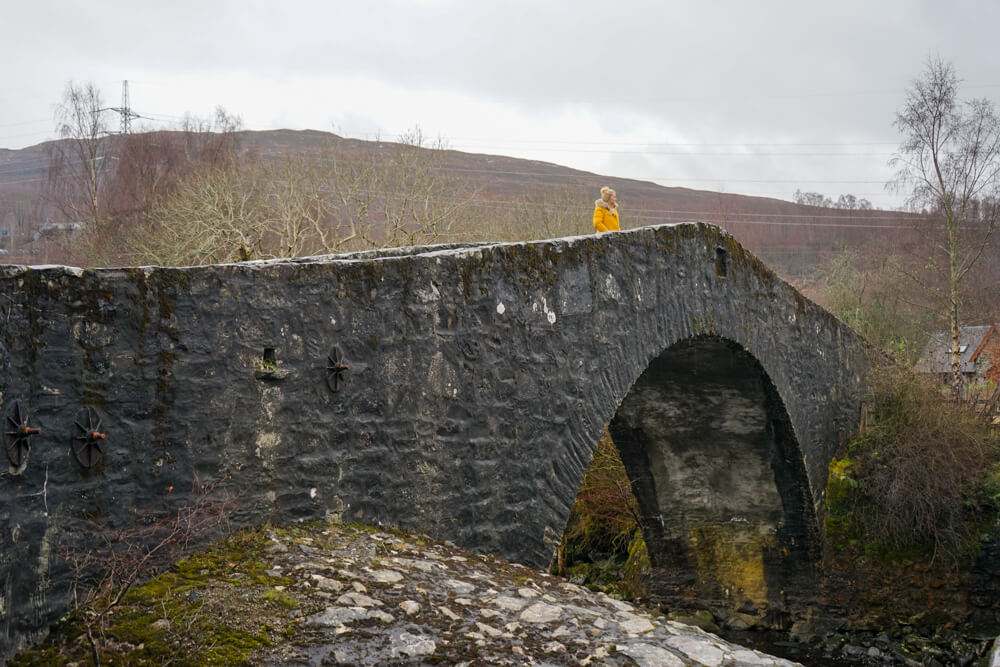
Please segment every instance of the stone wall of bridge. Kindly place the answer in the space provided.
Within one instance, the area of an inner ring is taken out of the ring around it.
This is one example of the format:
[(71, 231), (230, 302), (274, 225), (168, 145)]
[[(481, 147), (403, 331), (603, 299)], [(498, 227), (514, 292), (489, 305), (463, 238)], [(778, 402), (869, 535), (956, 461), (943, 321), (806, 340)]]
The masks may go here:
[[(68, 542), (85, 549), (88, 540), (64, 528), (85, 516), (99, 525), (115, 526), (188, 502), (191, 484), (217, 481), (240, 498), (233, 520), (245, 524), (313, 518), (386, 524), (422, 532), (523, 563), (544, 567), (552, 556), (596, 442), (606, 425), (632, 435), (624, 458), (639, 488), (651, 543), (683, 556), (687, 575), (672, 574), (666, 587), (718, 591), (733, 584), (707, 566), (697, 527), (741, 522), (726, 503), (702, 501), (732, 493), (759, 497), (752, 519), (761, 551), (759, 584), (769, 590), (741, 592), (754, 602), (770, 600), (789, 539), (805, 545), (796, 556), (808, 560), (818, 539), (828, 461), (857, 423), (866, 366), (865, 348), (855, 333), (790, 287), (715, 226), (693, 223), (531, 243), (425, 247), (353, 255), (187, 268), (78, 269), (63, 267), (0, 267), (0, 413), (8, 430), (39, 428), (31, 437), (7, 436), (9, 470), (0, 477), (0, 656), (30, 641), (68, 607), (70, 574), (59, 552)], [(720, 426), (704, 429), (704, 457), (699, 458), (698, 422), (716, 415)], [(713, 412), (710, 396), (731, 396)]]

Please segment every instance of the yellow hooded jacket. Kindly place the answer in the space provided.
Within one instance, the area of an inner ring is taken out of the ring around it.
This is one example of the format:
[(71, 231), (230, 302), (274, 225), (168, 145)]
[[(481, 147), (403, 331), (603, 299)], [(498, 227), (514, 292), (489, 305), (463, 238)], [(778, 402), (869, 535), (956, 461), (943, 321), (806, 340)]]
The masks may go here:
[(612, 207), (602, 199), (595, 200), (595, 207), (593, 219), (593, 224), (597, 233), (620, 230), (619, 216), (617, 207)]

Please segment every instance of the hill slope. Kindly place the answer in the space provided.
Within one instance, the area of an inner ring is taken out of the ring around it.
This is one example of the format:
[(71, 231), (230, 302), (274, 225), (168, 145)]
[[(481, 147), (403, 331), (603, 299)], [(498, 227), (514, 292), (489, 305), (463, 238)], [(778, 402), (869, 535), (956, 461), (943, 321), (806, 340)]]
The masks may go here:
[[(777, 199), (662, 186), (652, 182), (598, 175), (542, 161), (448, 150), (437, 153), (436, 168), (473, 186), (481, 203), (497, 206), (522, 206), (526, 197), (538, 199), (557, 194), (561, 202), (580, 221), (575, 233), (591, 233), (590, 214), (601, 185), (617, 189), (624, 227), (699, 219), (718, 224), (736, 236), (743, 244), (785, 275), (799, 275), (841, 247), (897, 242), (907, 231), (907, 215), (889, 211), (856, 211), (805, 206)], [(47, 219), (60, 223), (60, 215), (44, 201), (41, 192), (47, 178), (49, 149), (57, 142), (49, 142), (18, 150), (0, 149), (0, 227), (27, 240)], [(397, 144), (343, 138), (327, 132), (276, 130), (237, 133), (242, 152), (268, 159), (325, 151), (358, 155), (384, 151), (390, 156)]]

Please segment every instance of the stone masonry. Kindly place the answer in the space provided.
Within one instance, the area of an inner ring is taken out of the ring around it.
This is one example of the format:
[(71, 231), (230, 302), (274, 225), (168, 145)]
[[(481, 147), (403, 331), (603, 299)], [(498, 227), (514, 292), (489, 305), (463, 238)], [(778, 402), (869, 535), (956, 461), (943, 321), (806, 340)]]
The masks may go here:
[[(855, 333), (779, 279), (721, 229), (701, 223), (688, 223), (531, 243), (420, 247), (350, 255), (184, 268), (0, 267), (0, 418), (4, 419), (9, 469), (0, 480), (0, 657), (30, 642), (69, 605), (69, 574), (59, 554), (65, 544), (97, 543), (99, 534), (66, 529), (84, 516), (98, 526), (119, 526), (185, 503), (192, 485), (218, 481), (240, 494), (237, 524), (317, 518), (398, 526), (534, 567), (549, 563), (599, 435), (611, 423), (641, 501), (652, 560), (664, 570), (663, 595), (685, 591), (775, 606), (782, 572), (815, 556), (829, 459), (857, 423), (867, 361), (863, 343)], [(720, 525), (734, 528), (722, 542), (741, 545), (733, 554), (713, 543)]]

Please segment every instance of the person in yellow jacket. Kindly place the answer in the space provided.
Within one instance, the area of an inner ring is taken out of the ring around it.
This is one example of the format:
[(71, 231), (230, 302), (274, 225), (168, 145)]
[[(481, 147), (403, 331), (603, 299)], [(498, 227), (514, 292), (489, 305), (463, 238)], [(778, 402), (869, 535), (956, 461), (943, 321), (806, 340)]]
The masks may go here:
[(616, 204), (616, 192), (607, 186), (601, 188), (601, 198), (595, 201), (595, 208), (593, 218), (593, 224), (597, 233), (620, 230), (619, 213)]

